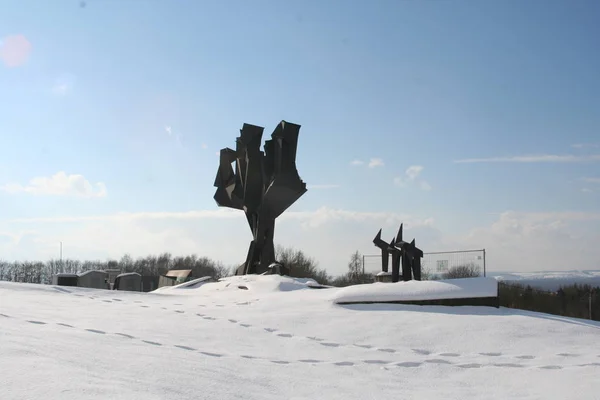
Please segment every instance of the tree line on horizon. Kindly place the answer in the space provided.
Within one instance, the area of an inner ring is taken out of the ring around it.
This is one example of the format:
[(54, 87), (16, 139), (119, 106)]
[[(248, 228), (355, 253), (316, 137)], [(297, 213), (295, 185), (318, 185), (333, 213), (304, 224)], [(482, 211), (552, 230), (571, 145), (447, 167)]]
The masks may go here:
[[(82, 260), (70, 259), (42, 261), (21, 261), (9, 262), (0, 260), (0, 281), (9, 281), (26, 283), (51, 284), (54, 275), (60, 273), (81, 273), (92, 270), (116, 269), (123, 273), (136, 272), (143, 276), (158, 277), (173, 269), (190, 269), (194, 277), (210, 276), (217, 279), (227, 276), (233, 275), (238, 266), (227, 266), (208, 257), (201, 257), (196, 255), (180, 256), (174, 256), (167, 252), (157, 255), (150, 255), (134, 259), (127, 253), (118, 260)], [(347, 267), (347, 272), (337, 276), (331, 276), (325, 268), (320, 268), (318, 262), (301, 250), (279, 245), (276, 248), (276, 259), (290, 269), (290, 276), (301, 278), (310, 278), (324, 285), (336, 286), (340, 287), (358, 284), (372, 283), (376, 280), (374, 274), (365, 272), (362, 263), (362, 255), (357, 251), (351, 254)], [(442, 276), (435, 276), (423, 271), (423, 280), (441, 278), (448, 279), (475, 276), (479, 276), (478, 266), (470, 265), (463, 265), (452, 268)]]
[[(9, 281), (26, 283), (51, 284), (53, 276), (58, 273), (79, 273), (92, 270), (119, 269), (122, 273), (136, 272), (143, 276), (160, 276), (172, 269), (190, 269), (195, 277), (210, 276), (216, 279), (232, 275), (238, 266), (226, 266), (222, 263), (209, 258), (195, 255), (181, 256), (173, 256), (169, 253), (134, 258), (126, 254), (118, 260), (99, 261), (89, 260), (84, 261), (68, 259), (62, 260), (9, 262), (0, 260), (0, 281)], [(563, 286), (556, 292), (542, 290), (513, 283), (499, 282), (499, 300), (502, 307), (513, 308), (577, 318), (600, 320), (600, 287), (595, 288), (588, 285), (575, 285)], [(320, 268), (316, 260), (302, 251), (291, 247), (276, 246), (276, 259), (290, 268), (290, 276), (301, 278), (310, 278), (324, 285), (341, 287), (359, 284), (373, 283), (375, 278), (374, 274), (363, 272), (362, 255), (357, 251), (351, 254), (347, 267), (347, 272), (338, 276), (331, 276), (325, 268)], [(467, 278), (480, 276), (479, 267), (473, 264), (465, 264), (452, 267), (442, 275), (435, 275), (426, 270), (422, 270), (422, 280)]]

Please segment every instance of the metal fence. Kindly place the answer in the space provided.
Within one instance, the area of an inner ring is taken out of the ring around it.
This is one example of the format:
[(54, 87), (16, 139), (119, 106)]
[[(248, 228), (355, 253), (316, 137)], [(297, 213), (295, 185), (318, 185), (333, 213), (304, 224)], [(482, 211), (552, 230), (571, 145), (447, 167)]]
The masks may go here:
[[(462, 266), (471, 266), (477, 270), (482, 276), (486, 276), (486, 253), (484, 248), (479, 250), (467, 250), (459, 251), (437, 252), (424, 253), (422, 261), (422, 271), (431, 276), (441, 276), (454, 268)], [(381, 255), (363, 255), (362, 261), (363, 265), (363, 272), (376, 274), (381, 271)]]

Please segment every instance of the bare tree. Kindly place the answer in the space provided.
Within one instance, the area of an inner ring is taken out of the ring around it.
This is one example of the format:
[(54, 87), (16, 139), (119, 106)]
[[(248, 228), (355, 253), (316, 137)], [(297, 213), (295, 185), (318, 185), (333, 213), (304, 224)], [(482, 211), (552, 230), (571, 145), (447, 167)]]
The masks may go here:
[(285, 247), (278, 245), (275, 250), (277, 260), (290, 270), (290, 276), (304, 278), (311, 278), (322, 284), (328, 284), (331, 278), (324, 269), (319, 269), (316, 261), (305, 254), (300, 250), (297, 250), (290, 247)]
[(451, 268), (445, 273), (441, 276), (445, 279), (456, 279), (463, 278), (480, 277), (480, 267), (472, 262), (467, 264), (459, 265)]

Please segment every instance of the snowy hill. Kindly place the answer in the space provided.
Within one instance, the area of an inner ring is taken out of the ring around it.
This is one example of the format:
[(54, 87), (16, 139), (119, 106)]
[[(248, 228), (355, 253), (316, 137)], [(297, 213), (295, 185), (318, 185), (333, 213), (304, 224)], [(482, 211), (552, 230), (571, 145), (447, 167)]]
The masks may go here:
[(333, 303), (341, 289), (310, 289), (311, 282), (271, 276), (233, 277), (220, 282), (197, 285), (181, 290), (171, 288), (155, 293), (138, 293), (0, 282), (0, 400), (27, 399), (146, 399), (401, 399), (593, 399), (600, 393), (600, 348), (598, 342), (600, 323), (501, 308), (421, 306), (388, 304), (340, 305)]
[(525, 286), (529, 285), (536, 288), (545, 290), (554, 291), (558, 290), (562, 286), (566, 286), (575, 284), (582, 285), (590, 285), (594, 287), (600, 287), (600, 271), (594, 270), (590, 271), (564, 271), (558, 272), (548, 271), (525, 273), (512, 273), (498, 274), (493, 277), (499, 281), (503, 281), (509, 283), (517, 283)]

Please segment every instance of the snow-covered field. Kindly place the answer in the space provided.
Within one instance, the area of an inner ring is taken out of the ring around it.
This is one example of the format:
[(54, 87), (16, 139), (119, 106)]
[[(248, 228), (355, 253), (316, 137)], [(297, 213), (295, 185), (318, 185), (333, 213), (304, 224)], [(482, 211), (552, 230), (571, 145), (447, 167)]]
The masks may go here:
[(156, 293), (138, 293), (0, 282), (0, 399), (128, 399), (500, 399), (592, 399), (600, 397), (600, 323), (501, 308), (421, 306), (387, 304), (339, 305), (332, 301), (340, 289), (308, 289), (305, 282), (273, 276), (245, 276), (185, 289), (170, 288)]
[(515, 283), (526, 286), (529, 285), (536, 288), (544, 290), (554, 291), (558, 290), (561, 286), (566, 286), (575, 284), (582, 285), (590, 285), (594, 287), (600, 287), (600, 271), (594, 270), (588, 271), (548, 271), (525, 273), (509, 273), (497, 274), (494, 276), (498, 281), (502, 281), (510, 283)]

